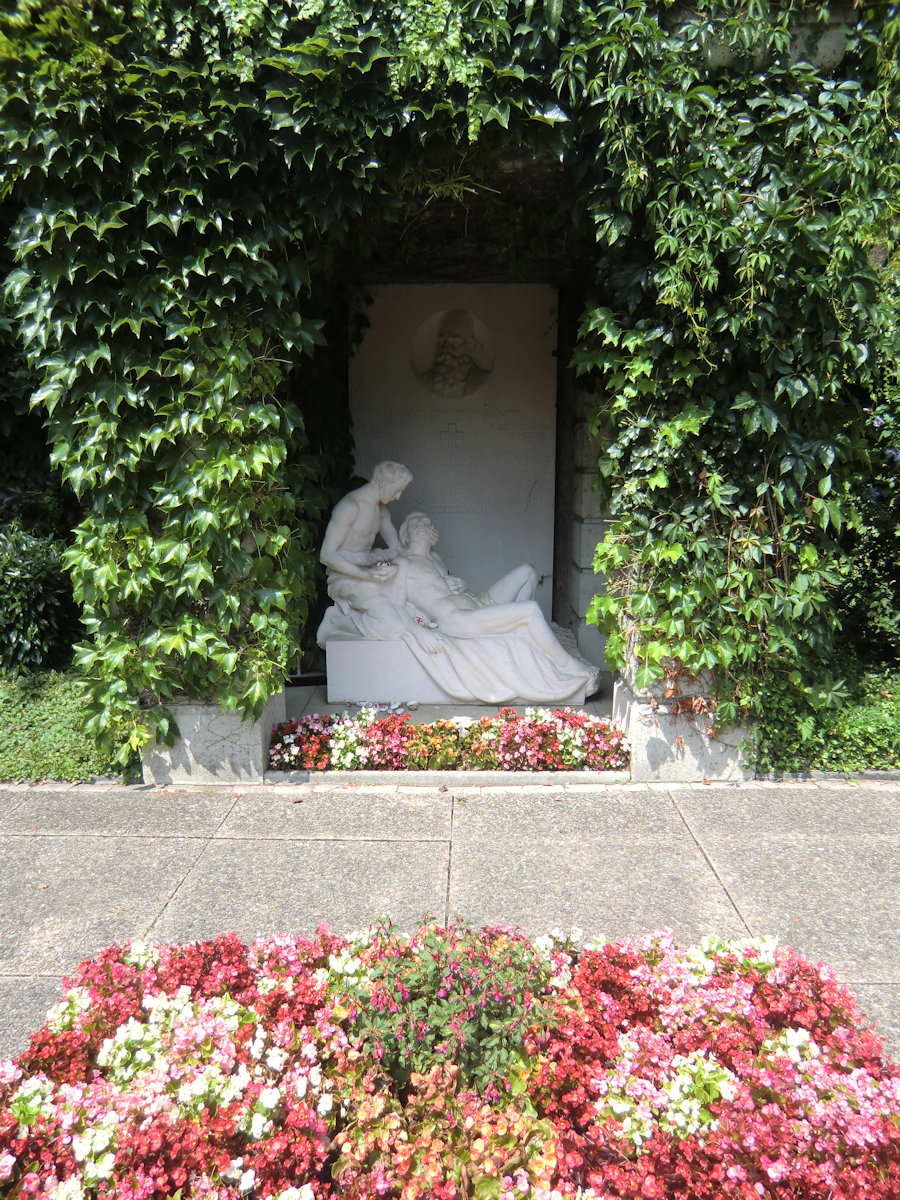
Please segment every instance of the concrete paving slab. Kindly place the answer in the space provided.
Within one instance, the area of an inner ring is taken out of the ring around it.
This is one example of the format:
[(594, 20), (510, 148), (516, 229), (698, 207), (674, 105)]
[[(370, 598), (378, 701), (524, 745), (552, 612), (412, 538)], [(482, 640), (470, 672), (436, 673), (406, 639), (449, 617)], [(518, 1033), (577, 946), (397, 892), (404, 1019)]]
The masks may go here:
[(700, 835), (707, 826), (748, 842), (762, 840), (790, 844), (795, 837), (830, 839), (860, 836), (900, 837), (900, 788), (897, 797), (882, 789), (844, 786), (825, 789), (812, 785), (797, 785), (773, 792), (742, 789), (738, 792), (716, 788), (672, 792), (673, 798), (691, 827)]
[(5, 832), (7, 828), (7, 822), (24, 801), (25, 797), (21, 792), (4, 790), (0, 790), (0, 832)]
[(310, 933), (323, 921), (339, 932), (366, 925), (381, 915), (390, 915), (398, 925), (414, 926), (426, 913), (444, 920), (449, 849), (445, 843), (423, 842), (394, 843), (351, 841), (302, 842), (222, 839), (211, 842), (148, 935), (154, 940), (179, 941), (206, 938), (228, 929), (247, 939), (278, 931)]
[(108, 944), (143, 935), (199, 853), (201, 843), (187, 839), (120, 838), (88, 836), (64, 837), (9, 835), (0, 842), (0, 974), (24, 973), (65, 974)]
[(31, 1033), (42, 1027), (48, 1010), (63, 997), (62, 976), (14, 976), (0, 976), (0, 1012), (2, 1016), (0, 1023), (0, 1060), (16, 1056), (26, 1050)]
[(884, 1040), (887, 1054), (900, 1065), (900, 984), (857, 983), (847, 985), (850, 991), (854, 993), (859, 1001), (861, 1008), (876, 1031)]
[(397, 791), (388, 793), (368, 792), (359, 793), (309, 792), (297, 800), (270, 793), (263, 798), (239, 798), (216, 834), (216, 838), (352, 840), (431, 841), (450, 838), (451, 798), (436, 792), (421, 792), (417, 790), (401, 794)]
[(326, 691), (325, 684), (319, 685), (307, 685), (285, 688), (286, 715), (288, 719), (294, 719), (306, 712), (313, 713), (320, 713), (324, 710), (320, 706), (326, 703)]
[(569, 792), (561, 788), (496, 790), (454, 792), (453, 838), (456, 843), (472, 840), (505, 841), (519, 838), (540, 846), (562, 842), (588, 842), (595, 846), (610, 842), (621, 842), (625, 829), (639, 838), (649, 834), (661, 843), (665, 841), (667, 832), (677, 841), (686, 841), (683, 822), (667, 794), (655, 794), (646, 789), (639, 791)]
[(182, 837), (207, 837), (213, 834), (236, 802), (231, 793), (173, 795), (158, 791), (137, 792), (121, 787), (115, 790), (71, 792), (62, 797), (53, 793), (39, 792), (26, 796), (15, 811), (4, 818), (0, 827), (7, 833), (68, 834), (81, 833), (94, 835)]
[(535, 936), (553, 927), (578, 925), (589, 935), (613, 939), (669, 925), (683, 941), (693, 942), (709, 932), (737, 936), (747, 934), (740, 918), (689, 836), (664, 824), (638, 829), (607, 843), (599, 836), (577, 841), (535, 836), (533, 830), (519, 837), (499, 834), (493, 838), (454, 837), (448, 906), (451, 917), (458, 916), (474, 923), (506, 923), (520, 926)]
[(680, 794), (676, 802), (753, 934), (773, 934), (813, 959), (830, 963), (843, 980), (900, 982), (900, 820), (897, 807), (881, 793), (857, 789), (814, 794), (797, 788), (774, 794), (746, 795), (730, 801), (713, 793)]

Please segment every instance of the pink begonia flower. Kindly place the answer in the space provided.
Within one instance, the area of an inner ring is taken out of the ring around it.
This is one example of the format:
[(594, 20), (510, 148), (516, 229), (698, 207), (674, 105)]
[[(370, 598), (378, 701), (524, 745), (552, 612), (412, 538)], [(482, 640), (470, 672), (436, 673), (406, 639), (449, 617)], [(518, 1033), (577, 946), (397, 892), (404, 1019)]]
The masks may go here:
[(0, 1158), (0, 1182), (6, 1181), (11, 1177), (13, 1169), (17, 1160), (11, 1153), (5, 1153)]
[(10, 1086), (22, 1079), (22, 1071), (12, 1059), (0, 1060), (0, 1087)]

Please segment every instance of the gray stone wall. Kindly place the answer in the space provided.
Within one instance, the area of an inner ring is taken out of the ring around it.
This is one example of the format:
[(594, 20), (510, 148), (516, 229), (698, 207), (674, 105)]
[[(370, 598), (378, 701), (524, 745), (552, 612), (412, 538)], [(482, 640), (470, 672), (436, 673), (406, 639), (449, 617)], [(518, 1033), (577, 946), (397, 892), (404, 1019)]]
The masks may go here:
[(580, 652), (597, 666), (605, 666), (604, 653), (606, 639), (595, 626), (586, 624), (586, 615), (594, 595), (603, 590), (604, 580), (593, 572), (594, 549), (603, 537), (608, 524), (599, 493), (593, 487), (598, 471), (599, 440), (590, 436), (588, 415), (591, 404), (590, 397), (578, 388), (568, 373), (561, 372), (558, 394), (557, 469), (555, 550), (554, 618), (559, 625), (573, 632)]
[(599, 452), (598, 441), (590, 436), (588, 419), (589, 397), (580, 390), (576, 390), (575, 399), (574, 451), (572, 469), (574, 487), (571, 520), (570, 560), (568, 567), (568, 585), (569, 621), (581, 653), (591, 661), (603, 666), (606, 639), (595, 626), (586, 624), (585, 618), (593, 596), (604, 589), (604, 579), (593, 572), (594, 549), (604, 536), (608, 523), (600, 495), (593, 487), (598, 475), (597, 461)]

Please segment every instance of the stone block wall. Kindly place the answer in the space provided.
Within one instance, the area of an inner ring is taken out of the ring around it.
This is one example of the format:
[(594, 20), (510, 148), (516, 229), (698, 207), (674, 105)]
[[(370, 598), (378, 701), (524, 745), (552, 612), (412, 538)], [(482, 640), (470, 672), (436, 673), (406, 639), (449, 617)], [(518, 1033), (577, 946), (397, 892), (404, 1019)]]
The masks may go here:
[(561, 410), (558, 437), (561, 443), (558, 464), (560, 483), (557, 494), (555, 620), (574, 634), (580, 652), (591, 662), (603, 667), (606, 639), (595, 626), (587, 626), (585, 618), (594, 595), (603, 590), (603, 578), (593, 572), (594, 551), (609, 525), (600, 495), (592, 486), (597, 478), (598, 440), (590, 435), (588, 416), (591, 399), (583, 392), (570, 384), (567, 396), (560, 395)]

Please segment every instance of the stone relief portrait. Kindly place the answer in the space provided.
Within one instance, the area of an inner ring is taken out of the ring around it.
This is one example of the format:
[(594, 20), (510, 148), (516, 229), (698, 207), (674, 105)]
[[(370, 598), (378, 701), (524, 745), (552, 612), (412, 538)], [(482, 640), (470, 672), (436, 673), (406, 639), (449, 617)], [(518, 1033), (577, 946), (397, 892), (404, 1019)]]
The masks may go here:
[(457, 397), (469, 395), (480, 389), (490, 376), (494, 363), (493, 337), (487, 326), (466, 309), (451, 309), (432, 315), (419, 326), (414, 336), (411, 357), (412, 370), (421, 384), (439, 397)]

